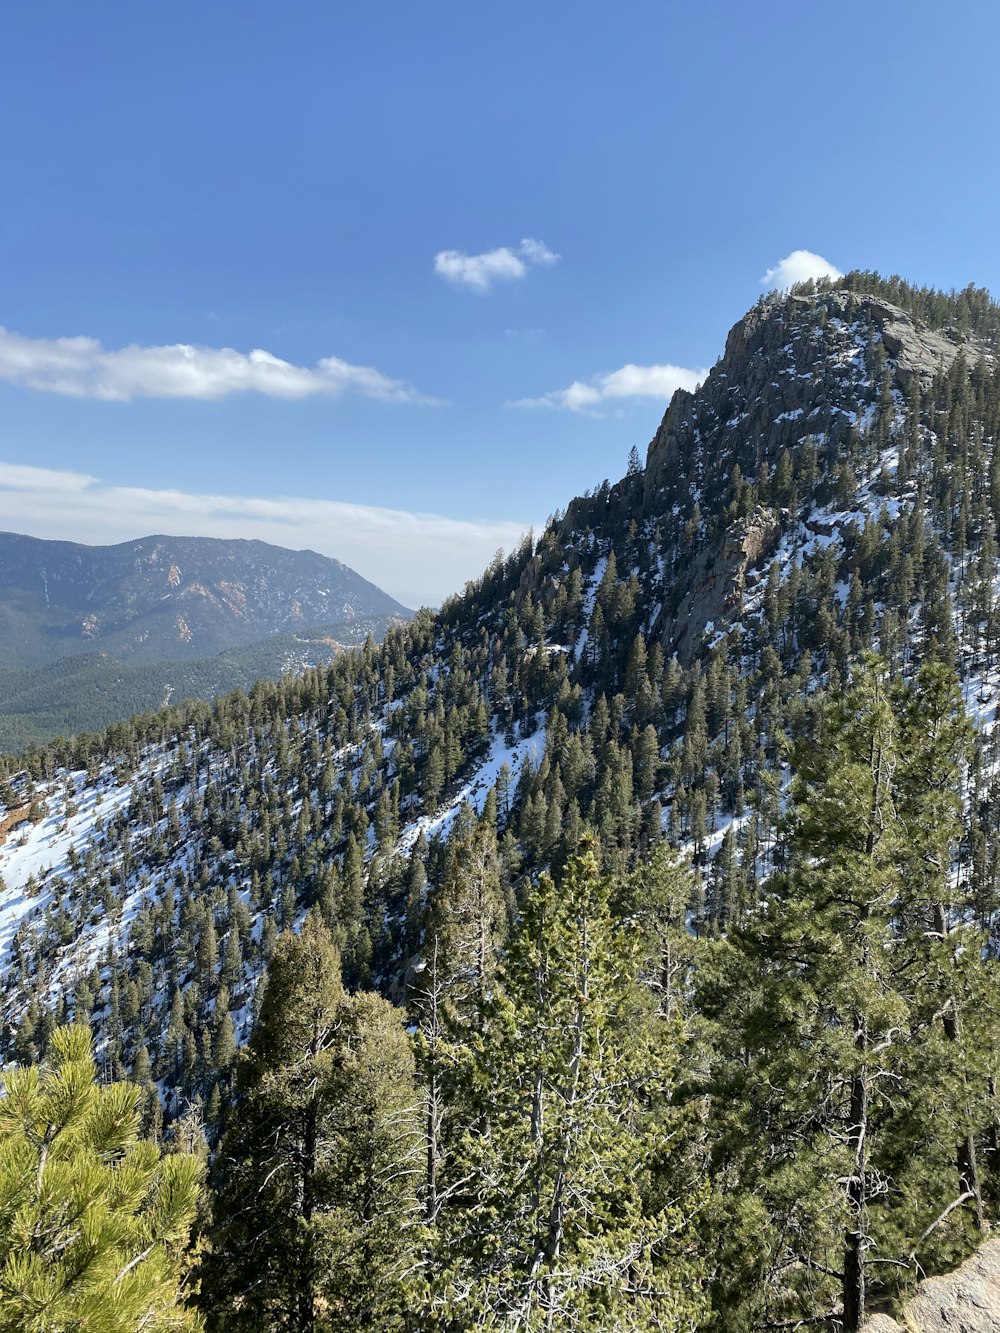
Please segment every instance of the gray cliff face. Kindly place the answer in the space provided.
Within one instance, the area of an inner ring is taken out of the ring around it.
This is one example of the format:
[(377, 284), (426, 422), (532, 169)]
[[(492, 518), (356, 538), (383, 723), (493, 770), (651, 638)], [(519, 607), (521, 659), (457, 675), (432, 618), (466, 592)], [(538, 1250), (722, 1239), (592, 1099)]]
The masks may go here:
[(980, 350), (974, 342), (965, 344), (945, 334), (926, 328), (917, 328), (909, 315), (888, 303), (874, 301), (869, 298), (873, 322), (880, 332), (882, 342), (893, 363), (897, 383), (904, 389), (914, 377), (926, 383), (940, 370), (949, 368), (961, 351), (971, 360), (978, 359)]
[(680, 390), (675, 394), (648, 451), (645, 473), (645, 497), (647, 509), (672, 490), (679, 475), (689, 475), (692, 456), (708, 450), (708, 463), (739, 459), (745, 475), (764, 459), (772, 461), (801, 438), (805, 430), (823, 436), (833, 428), (856, 424), (882, 357), (895, 387), (905, 392), (915, 376), (925, 382), (949, 368), (961, 351), (972, 364), (983, 350), (974, 342), (916, 325), (907, 313), (883, 299), (838, 289), (818, 295), (781, 297), (762, 301), (729, 332), (724, 355), (695, 394)]
[(1000, 1328), (1000, 1239), (987, 1242), (958, 1269), (949, 1274), (924, 1280), (913, 1298), (906, 1303), (899, 1322), (885, 1315), (874, 1315), (865, 1325), (865, 1333), (996, 1333)]
[(668, 614), (664, 611), (653, 625), (653, 636), (662, 642), (668, 655), (676, 653), (682, 665), (690, 665), (704, 638), (717, 624), (726, 625), (738, 618), (749, 573), (770, 555), (777, 543), (781, 528), (779, 516), (769, 509), (758, 505), (750, 514), (736, 521), (698, 555), (687, 569), (679, 572), (677, 584), (681, 599), (676, 611)]

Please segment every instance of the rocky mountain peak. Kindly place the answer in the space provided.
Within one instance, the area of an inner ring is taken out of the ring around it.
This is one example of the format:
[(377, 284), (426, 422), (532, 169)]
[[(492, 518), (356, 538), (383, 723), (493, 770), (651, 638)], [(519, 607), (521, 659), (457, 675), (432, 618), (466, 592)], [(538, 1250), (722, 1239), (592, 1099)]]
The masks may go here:
[(673, 496), (679, 479), (734, 462), (750, 477), (762, 462), (772, 462), (807, 434), (822, 438), (861, 424), (884, 376), (903, 394), (949, 370), (961, 353), (970, 365), (989, 353), (985, 343), (954, 328), (937, 330), (885, 299), (866, 292), (837, 289), (763, 298), (729, 331), (724, 354), (695, 393), (677, 390), (648, 449), (645, 476), (646, 510)]

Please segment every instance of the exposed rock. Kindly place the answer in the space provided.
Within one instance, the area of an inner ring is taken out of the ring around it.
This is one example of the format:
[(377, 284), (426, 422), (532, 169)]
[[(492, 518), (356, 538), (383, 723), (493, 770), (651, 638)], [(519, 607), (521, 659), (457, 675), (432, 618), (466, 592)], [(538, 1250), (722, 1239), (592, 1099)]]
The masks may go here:
[(1000, 1239), (985, 1242), (974, 1255), (952, 1273), (927, 1279), (921, 1283), (915, 1296), (905, 1304), (900, 1323), (884, 1315), (876, 1315), (866, 1322), (865, 1333), (997, 1333), (1000, 1328)]
[(738, 610), (745, 589), (747, 571), (775, 548), (780, 532), (780, 520), (772, 510), (758, 505), (752, 512), (732, 525), (719, 539), (700, 552), (683, 581), (683, 593), (675, 615), (662, 612), (652, 631), (662, 639), (668, 655), (675, 652), (682, 663), (689, 664), (695, 656), (708, 626), (720, 620), (731, 621)]
[(979, 349), (973, 345), (967, 346), (950, 338), (943, 333), (926, 328), (917, 329), (909, 315), (889, 304), (872, 302), (873, 320), (881, 330), (882, 342), (894, 364), (897, 382), (904, 386), (915, 375), (924, 381), (930, 381), (938, 371), (948, 368), (963, 349), (971, 362), (978, 358)]
[(978, 343), (920, 326), (901, 308), (868, 294), (837, 289), (817, 295), (774, 298), (761, 301), (729, 332), (725, 352), (695, 395), (678, 389), (647, 452), (644, 502), (648, 512), (659, 512), (678, 483), (711, 486), (711, 477), (685, 477), (686, 462), (699, 453), (694, 442), (711, 440), (713, 457), (739, 461), (745, 477), (753, 478), (762, 459), (773, 465), (784, 448), (792, 448), (806, 435), (821, 436), (855, 422), (857, 413), (845, 413), (839, 403), (852, 400), (860, 407), (870, 400), (871, 378), (863, 352), (873, 330), (879, 333), (896, 386), (904, 390), (916, 375), (925, 381), (949, 366), (963, 350), (971, 369), (983, 351)]
[(833, 536), (838, 531), (838, 524), (831, 520), (825, 520), (803, 519), (803, 526), (806, 530), (816, 535), (827, 537)]

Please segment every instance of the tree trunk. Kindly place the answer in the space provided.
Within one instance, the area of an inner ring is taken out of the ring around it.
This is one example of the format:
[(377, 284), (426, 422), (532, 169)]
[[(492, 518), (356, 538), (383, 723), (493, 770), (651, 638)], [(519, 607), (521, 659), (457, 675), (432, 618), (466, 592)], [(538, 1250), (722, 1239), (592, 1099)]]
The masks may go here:
[[(986, 1226), (974, 1138), (971, 1132), (966, 1132), (956, 1148), (956, 1160), (960, 1194), (970, 1193), (976, 1228), (981, 1234)], [(944, 1034), (948, 1042), (958, 1044), (960, 1037), (960, 1030), (958, 1006), (955, 996), (950, 996), (950, 1003), (942, 1017)], [(934, 906), (935, 929), (944, 941), (949, 934), (944, 903), (938, 902)]]
[(306, 1107), (303, 1148), (302, 1217), (305, 1226), (303, 1276), (302, 1287), (299, 1295), (297, 1328), (299, 1333), (312, 1333), (315, 1325), (315, 1300), (318, 1269), (312, 1225), (314, 1202), (318, 1117), (317, 1099), (314, 1094)]
[[(869, 1094), (867, 1062), (869, 1041), (867, 1013), (862, 1010), (854, 1015), (855, 1046), (857, 1066), (851, 1078), (848, 1141), (853, 1153), (852, 1171), (848, 1184), (848, 1203), (850, 1214), (845, 1239), (843, 1287), (843, 1327), (846, 1333), (859, 1333), (864, 1320), (866, 1307), (867, 1185)], [(870, 754), (870, 769), (873, 785), (865, 847), (866, 857), (873, 858), (883, 831), (882, 805), (888, 785), (887, 757), (877, 728), (872, 735)], [(865, 976), (871, 976), (872, 970), (869, 943), (864, 933), (870, 918), (870, 906), (866, 903), (860, 910), (858, 924), (862, 937), (862, 965)]]
[(440, 1033), (438, 964), (439, 940), (435, 933), (433, 948), (432, 966), (427, 993), (429, 1004), (428, 1024), (429, 1030), (429, 1068), (427, 1077), (426, 1112), (425, 1196), (424, 1221), (432, 1225), (437, 1219), (438, 1205), (439, 1146), (438, 1135), (440, 1120), (439, 1052), (438, 1048)]
[[(852, 1173), (848, 1185), (848, 1201), (851, 1215), (845, 1240), (843, 1291), (843, 1326), (846, 1333), (859, 1333), (865, 1315), (866, 1293), (865, 1251), (867, 1244), (866, 1190), (868, 1107), (868, 1073), (863, 1065), (852, 1078), (851, 1087), (849, 1140), (854, 1154)], [(867, 1025), (864, 1017), (859, 1017), (856, 1026), (856, 1047), (862, 1061), (867, 1048)]]
[(440, 1091), (438, 1084), (435, 1052), (432, 1056), (432, 1067), (428, 1081), (427, 1094), (426, 1137), (425, 1222), (432, 1224), (437, 1220), (438, 1206), (437, 1186), (438, 1182), (438, 1127)]

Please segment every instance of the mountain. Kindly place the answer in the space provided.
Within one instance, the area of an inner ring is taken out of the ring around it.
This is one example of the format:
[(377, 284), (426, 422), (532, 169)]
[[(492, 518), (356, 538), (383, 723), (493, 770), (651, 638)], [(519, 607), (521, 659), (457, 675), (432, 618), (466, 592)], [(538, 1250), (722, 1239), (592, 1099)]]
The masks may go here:
[(409, 616), (407, 609), (337, 560), (308, 551), (293, 551), (256, 541), (156, 536), (105, 547), (93, 547), (0, 533), (0, 567), (3, 571), (0, 640), (5, 662), (12, 666), (36, 666), (89, 649), (98, 649), (123, 662), (200, 659), (252, 643), (272, 634), (368, 617)]
[(184, 699), (208, 700), (237, 688), (248, 689), (256, 682), (326, 664), (347, 647), (361, 645), (369, 635), (378, 640), (399, 617), (360, 617), (335, 625), (322, 625), (292, 633), (274, 634), (256, 643), (226, 651), (210, 658), (153, 662), (120, 662), (105, 653), (91, 652), (60, 658), (45, 667), (0, 669), (0, 752), (14, 753), (55, 736), (102, 730), (116, 721)]
[[(767, 1101), (781, 1074), (780, 1027), (800, 1080), (827, 1055), (844, 1013), (848, 944), (875, 929), (869, 913), (816, 939), (868, 871), (860, 852), (819, 907), (795, 900), (811, 861), (789, 804), (808, 810), (837, 762), (863, 778), (842, 700), (892, 734), (894, 805), (875, 792), (878, 819), (910, 821), (915, 852), (901, 881), (921, 885), (934, 864), (950, 884), (933, 929), (913, 933), (903, 909), (886, 910), (887, 957), (975, 928), (983, 934), (966, 959), (1000, 955), (1000, 818), (996, 708), (1000, 690), (1000, 367), (1000, 309), (978, 288), (948, 295), (860, 272), (762, 299), (730, 332), (724, 353), (697, 392), (676, 392), (640, 466), (572, 501), (537, 540), (495, 562), (459, 596), (324, 666), (206, 703), (167, 708), (92, 736), (37, 747), (8, 764), (0, 791), (0, 927), (6, 1019), (2, 1055), (25, 1060), (44, 1048), (56, 1017), (87, 1016), (109, 1075), (136, 1069), (169, 1119), (196, 1098), (214, 1124), (231, 1093), (234, 1047), (251, 1033), (258, 983), (280, 932), (315, 907), (335, 936), (347, 987), (411, 1001), (442, 921), (468, 920), (468, 878), (508, 914), (546, 868), (561, 876), (587, 838), (612, 884), (630, 886), (666, 841), (693, 865), (675, 913), (708, 952), (686, 1031), (693, 1120), (705, 1127), (696, 1154), (722, 1198), (725, 1223), (760, 1238), (762, 1276), (741, 1277), (773, 1327), (817, 1318), (837, 1273), (829, 1236), (800, 1260), (788, 1236), (820, 1234), (833, 1205), (801, 1183), (823, 1157), (809, 1138), (826, 1113)], [(947, 1153), (911, 1180), (903, 1155), (854, 1171), (843, 1163), (855, 1111), (840, 1102), (828, 1139), (831, 1182), (871, 1183), (870, 1208), (888, 1200), (883, 1244), (938, 1268), (969, 1249), (968, 1211), (944, 1198)], [(955, 673), (975, 731), (968, 758), (909, 772), (920, 736), (952, 733), (923, 726), (934, 676), (917, 677), (921, 665)], [(758, 978), (783, 965), (782, 985), (795, 986), (826, 948), (841, 960), (773, 1013), (754, 1047)], [(730, 1294), (714, 1292), (722, 1328), (762, 1327)], [(907, 1082), (893, 1152), (921, 1120)], [(962, 835), (952, 838), (948, 796), (961, 767)], [(778, 1124), (792, 1126), (770, 1154), (750, 1149)], [(844, 1073), (823, 1086), (829, 1104), (861, 1077)], [(945, 1085), (948, 1047), (922, 1062)], [(984, 1109), (977, 1103), (974, 1134), (989, 1161)], [(912, 1031), (935, 1031), (941, 1016), (933, 1004)], [(854, 809), (849, 785), (825, 811)], [(807, 1036), (802, 1015), (825, 1002)], [(836, 1048), (850, 1064), (857, 1033)], [(885, 1019), (888, 1048), (902, 1024)], [(876, 649), (885, 668), (864, 665)]]
[[(949, 297), (860, 273), (839, 284), (763, 299), (731, 330), (724, 354), (696, 394), (677, 391), (649, 447), (645, 467), (574, 500), (537, 541), (495, 561), (463, 594), (388, 631), (385, 641), (303, 674), (202, 705), (171, 707), (76, 742), (53, 742), (7, 764), (9, 807), (42, 801), (49, 815), (0, 850), (0, 870), (16, 903), (18, 952), (33, 962), (4, 972), (15, 1009), (32, 993), (54, 997), (114, 939), (118, 960), (150, 954), (149, 917), (162, 913), (166, 887), (203, 903), (198, 881), (210, 878), (220, 939), (234, 911), (245, 926), (249, 985), (264, 923), (351, 888), (342, 927), (355, 943), (357, 973), (392, 988), (405, 972), (414, 934), (404, 908), (406, 868), (417, 845), (433, 883), (448, 833), (466, 803), (479, 812), (498, 779), (509, 879), (561, 858), (583, 827), (599, 831), (608, 866), (628, 867), (662, 827), (707, 870), (726, 840), (727, 877), (774, 835), (775, 784), (788, 781), (784, 745), (817, 682), (842, 679), (863, 650), (877, 645), (894, 671), (932, 655), (957, 665), (986, 750), (993, 720), (997, 631), (995, 531), (1000, 505), (1000, 379), (991, 353), (1000, 329), (999, 309), (976, 290)], [(161, 538), (110, 549), (117, 579), (100, 605), (131, 608), (103, 614), (107, 637), (150, 652), (144, 631), (175, 634), (179, 605), (204, 607), (206, 628), (240, 611), (235, 593), (205, 595), (195, 575), (172, 578), (185, 544)], [(328, 612), (333, 592), (265, 577), (267, 569), (344, 567), (247, 543), (206, 543), (217, 580), (246, 547), (277, 619), (298, 606)], [(46, 571), (52, 608), (86, 605), (85, 548), (62, 547), (59, 579), (45, 543), (9, 539), (21, 555), (20, 586)], [(706, 874), (706, 916), (732, 914), (731, 885), (718, 869)], [(357, 613), (400, 608), (375, 590)], [(186, 969), (159, 954), (157, 967), (181, 981)], [(110, 918), (91, 869), (98, 849)], [(32, 873), (40, 894), (22, 900), (14, 892)], [(985, 785), (982, 836), (993, 846)]]
[(157, 708), (172, 698), (209, 698), (221, 690), (248, 686), (257, 679), (328, 662), (341, 645), (361, 643), (369, 632), (379, 636), (393, 619), (411, 615), (408, 610), (339, 561), (308, 551), (292, 551), (255, 541), (152, 537), (108, 547), (91, 547), (0, 532), (0, 749), (15, 750), (30, 742), (80, 730), (97, 730), (134, 713)]

